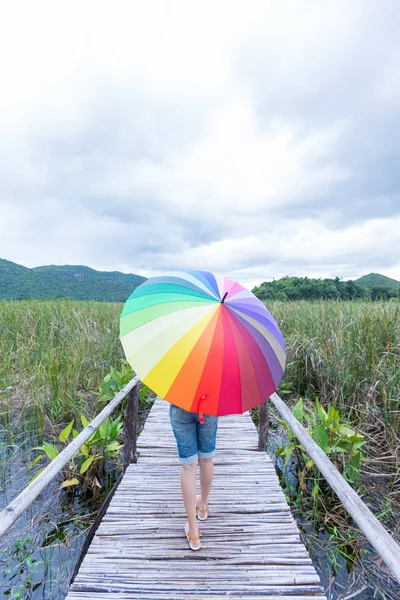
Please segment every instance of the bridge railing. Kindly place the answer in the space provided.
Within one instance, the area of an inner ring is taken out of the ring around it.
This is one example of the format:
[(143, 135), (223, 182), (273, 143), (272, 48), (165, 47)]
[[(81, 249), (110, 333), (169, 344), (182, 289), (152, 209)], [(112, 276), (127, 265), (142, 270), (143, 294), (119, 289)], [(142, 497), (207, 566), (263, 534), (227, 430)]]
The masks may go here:
[(400, 547), (378, 520), (325, 454), (322, 449), (318, 446), (305, 429), (278, 395), (274, 393), (260, 408), (259, 415), (259, 439), (258, 450), (264, 450), (268, 435), (268, 401), (272, 402), (282, 418), (303, 446), (305, 450), (333, 490), (337, 495), (345, 508), (352, 518), (400, 583)]
[(57, 457), (53, 459), (40, 475), (25, 488), (5, 509), (0, 512), (0, 536), (4, 535), (50, 482), (66, 465), (82, 446), (93, 434), (127, 395), (127, 403), (124, 420), (124, 471), (130, 462), (136, 462), (137, 458), (136, 447), (136, 426), (138, 415), (140, 379), (136, 377), (131, 380), (97, 416), (79, 434)]
[[(369, 509), (295, 417), (279, 396), (275, 393), (270, 398), (280, 415), (303, 446), (341, 501), (343, 505), (400, 583), (400, 547), (380, 523)], [(131, 462), (137, 461), (136, 442), (136, 428), (138, 412), (140, 381), (135, 376), (93, 420), (46, 468), (43, 472), (20, 493), (0, 514), (0, 536), (5, 534), (56, 475), (60, 472), (79, 449), (93, 434), (127, 395), (127, 403), (124, 421), (124, 471)], [(259, 408), (259, 437), (258, 450), (264, 450), (268, 432), (268, 400)]]

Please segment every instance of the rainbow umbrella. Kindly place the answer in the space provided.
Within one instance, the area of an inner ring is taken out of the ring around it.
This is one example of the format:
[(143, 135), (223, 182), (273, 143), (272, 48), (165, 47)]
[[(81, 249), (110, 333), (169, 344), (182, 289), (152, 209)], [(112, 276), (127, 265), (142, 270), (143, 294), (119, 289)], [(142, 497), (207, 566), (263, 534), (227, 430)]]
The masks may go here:
[(227, 278), (203, 271), (170, 272), (164, 276), (150, 278), (136, 288), (125, 304), (120, 318), (120, 330), (121, 340), (127, 360), (144, 384), (164, 399), (186, 410), (215, 416), (242, 413), (263, 403), (277, 388), (282, 377), (285, 364), (285, 349), (283, 337), (275, 321), (262, 302), (240, 284)]

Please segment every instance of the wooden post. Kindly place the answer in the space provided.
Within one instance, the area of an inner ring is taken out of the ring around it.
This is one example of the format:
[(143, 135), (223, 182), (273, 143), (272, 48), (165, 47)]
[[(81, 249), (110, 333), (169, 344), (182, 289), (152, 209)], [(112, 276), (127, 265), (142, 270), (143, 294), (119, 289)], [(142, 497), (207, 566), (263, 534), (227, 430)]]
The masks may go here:
[(263, 404), (259, 406), (259, 427), (258, 432), (259, 436), (258, 445), (258, 451), (265, 451), (265, 449), (268, 439), (269, 415), (269, 400), (267, 399)]
[(136, 444), (137, 438), (136, 431), (138, 418), (140, 383), (137, 383), (130, 391), (127, 395), (127, 402), (124, 415), (124, 472), (130, 463), (137, 463), (137, 448)]

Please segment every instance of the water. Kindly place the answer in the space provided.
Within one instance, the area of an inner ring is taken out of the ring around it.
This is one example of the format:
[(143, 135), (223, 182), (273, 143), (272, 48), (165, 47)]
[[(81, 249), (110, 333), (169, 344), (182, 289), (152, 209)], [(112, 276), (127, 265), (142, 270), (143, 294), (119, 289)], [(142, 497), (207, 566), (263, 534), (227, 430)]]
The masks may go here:
[[(308, 551), (319, 576), (328, 600), (349, 600), (353, 597), (357, 600), (400, 600), (400, 586), (391, 575), (389, 570), (354, 522), (346, 513), (329, 506), (315, 515), (305, 502), (297, 504), (295, 500), (298, 483), (294, 461), (290, 460), (286, 468), (282, 458), (275, 456), (275, 450), (287, 443), (287, 437), (278, 429), (270, 429), (267, 451), (273, 459), (278, 471), (281, 475), (282, 483), (286, 482), (287, 488), (294, 491), (288, 500), (301, 533), (301, 538)], [(386, 495), (385, 487), (375, 485), (368, 496), (362, 497), (376, 516), (379, 512), (379, 508), (384, 502)], [(388, 531), (397, 531), (400, 517), (400, 512), (393, 510), (388, 512), (386, 520), (383, 524)]]
[[(45, 489), (10, 530), (0, 541), (0, 596), (5, 598), (54, 599), (64, 599), (67, 592), (69, 581), (89, 528), (99, 507), (99, 503), (84, 501), (78, 495), (72, 496), (65, 491), (60, 489), (61, 479), (56, 478)], [(0, 510), (4, 507), (24, 489), (35, 473), (43, 465), (39, 464), (33, 469), (28, 467), (39, 452), (32, 449), (42, 441), (23, 433), (7, 435), (4, 429), (0, 431)], [(110, 480), (115, 479), (115, 475), (111, 474)]]

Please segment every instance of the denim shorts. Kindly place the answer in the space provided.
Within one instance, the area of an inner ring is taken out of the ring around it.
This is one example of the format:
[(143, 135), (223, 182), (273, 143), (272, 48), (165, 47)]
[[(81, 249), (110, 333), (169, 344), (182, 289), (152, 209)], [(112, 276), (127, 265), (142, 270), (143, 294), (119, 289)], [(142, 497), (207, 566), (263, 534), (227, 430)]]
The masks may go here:
[(210, 458), (215, 455), (216, 443), (216, 437), (218, 425), (218, 417), (208, 415), (204, 415), (204, 423), (201, 425), (198, 413), (190, 412), (171, 404), (170, 409), (170, 418), (172, 427), (177, 444), (180, 463), (183, 465), (188, 465), (196, 463), (199, 458)]

